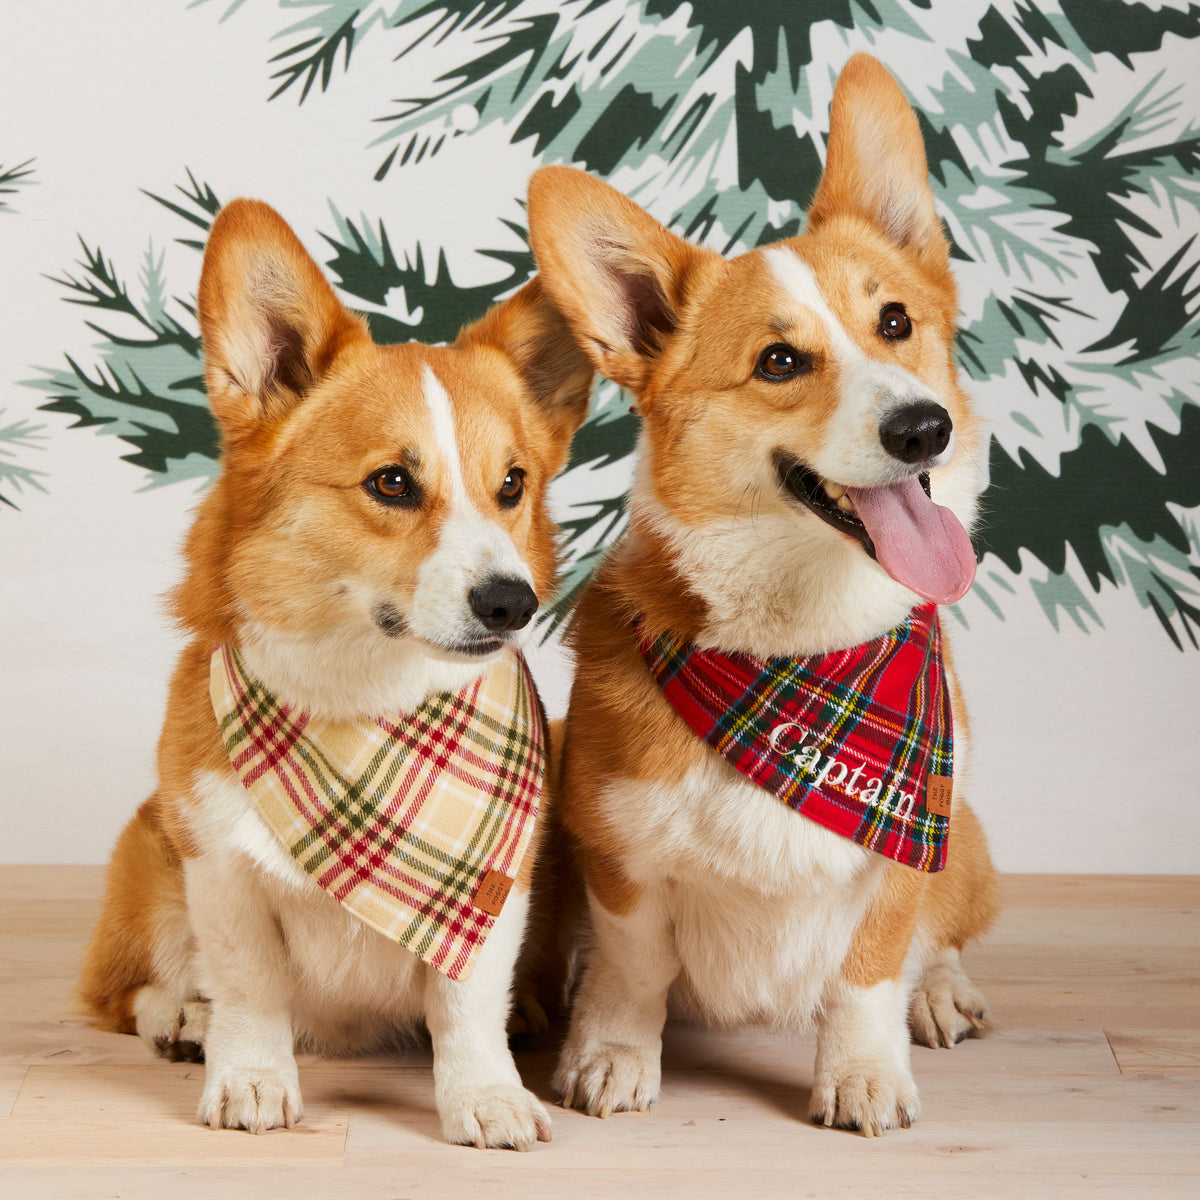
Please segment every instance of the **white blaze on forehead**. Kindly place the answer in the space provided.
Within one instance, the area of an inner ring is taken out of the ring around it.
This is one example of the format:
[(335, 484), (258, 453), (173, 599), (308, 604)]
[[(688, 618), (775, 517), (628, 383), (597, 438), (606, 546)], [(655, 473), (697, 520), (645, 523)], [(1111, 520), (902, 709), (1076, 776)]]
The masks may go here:
[(454, 417), (450, 399), (445, 389), (430, 367), (425, 365), (423, 379), (423, 397), (430, 415), (436, 441), (442, 457), (446, 464), (455, 508), (462, 505), (473, 509), (464, 481), (456, 436)]
[[(831, 479), (856, 486), (877, 486), (895, 481), (902, 472), (897, 461), (886, 454), (879, 440), (879, 421), (885, 413), (899, 405), (918, 400), (941, 401), (935, 391), (903, 368), (872, 358), (857, 345), (827, 301), (810, 266), (791, 249), (776, 247), (762, 251), (773, 276), (789, 296), (822, 321), (832, 352), (832, 363), (838, 370), (839, 406), (829, 425), (827, 441), (809, 465)], [(940, 463), (949, 462), (953, 455), (954, 439), (940, 457)]]
[(431, 368), (426, 365), (423, 376), (423, 395), (430, 418), (438, 454), (444, 464), (448, 486), (449, 511), (439, 531), (437, 546), (421, 565), (408, 618), (409, 630), (433, 644), (455, 644), (479, 635), (480, 629), (469, 607), (469, 590), (489, 576), (523, 580), (533, 585), (532, 572), (520, 555), (508, 532), (478, 509), (467, 489), (457, 437), (453, 406), (448, 393)]
[(838, 359), (856, 363), (868, 359), (850, 337), (828, 304), (810, 266), (790, 249), (775, 247), (763, 252), (773, 275), (793, 299), (816, 315), (822, 322)]

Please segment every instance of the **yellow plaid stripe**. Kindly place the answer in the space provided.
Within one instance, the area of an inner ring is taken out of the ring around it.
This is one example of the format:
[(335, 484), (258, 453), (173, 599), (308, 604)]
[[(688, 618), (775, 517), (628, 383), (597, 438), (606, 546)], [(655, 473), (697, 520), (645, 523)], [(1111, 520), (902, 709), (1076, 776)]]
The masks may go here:
[(492, 872), (514, 878), (534, 829), (544, 770), (544, 733), (531, 679), (521, 656), (507, 652), (484, 676), (461, 691), (431, 696), (412, 714), (347, 721), (322, 720), (286, 709), (249, 671), (235, 648), (223, 645), (212, 656), (209, 690), (229, 760), (263, 820), (306, 872), (355, 915), (452, 978), (465, 978), (495, 918), (472, 903), (483, 880)]

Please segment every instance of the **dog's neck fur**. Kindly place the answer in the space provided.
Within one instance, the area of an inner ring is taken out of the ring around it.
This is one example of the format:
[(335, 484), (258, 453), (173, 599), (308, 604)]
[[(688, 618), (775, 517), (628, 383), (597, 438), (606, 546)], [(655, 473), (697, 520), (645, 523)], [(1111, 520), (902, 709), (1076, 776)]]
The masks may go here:
[(440, 657), (411, 638), (391, 640), (372, 627), (357, 625), (331, 629), (317, 635), (293, 635), (247, 620), (236, 641), (250, 671), (282, 702), (319, 717), (338, 720), (412, 712), (429, 697), (444, 692), (457, 692), (484, 674), (495, 663), (497, 653), (472, 659)]
[(638, 530), (648, 530), (670, 555), (674, 569), (703, 603), (707, 615), (693, 636), (696, 644), (763, 658), (805, 656), (853, 646), (883, 634), (901, 623), (921, 598), (886, 576), (857, 543), (831, 536), (815, 517), (784, 511), (755, 511), (752, 504), (745, 514), (699, 528), (684, 527), (662, 502), (644, 465), (639, 471), (630, 500), (632, 532), (628, 554), (639, 555)]

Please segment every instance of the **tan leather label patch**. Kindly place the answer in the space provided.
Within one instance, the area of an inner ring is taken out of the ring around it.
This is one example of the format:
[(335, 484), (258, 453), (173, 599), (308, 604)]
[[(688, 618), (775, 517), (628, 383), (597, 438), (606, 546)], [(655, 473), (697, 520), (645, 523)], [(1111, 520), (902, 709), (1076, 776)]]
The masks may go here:
[(930, 774), (927, 779), (925, 806), (928, 812), (949, 818), (951, 812), (952, 798), (952, 777)]
[(513, 884), (513, 879), (497, 871), (492, 868), (483, 878), (473, 898), (473, 906), (492, 916), (498, 916), (505, 902)]

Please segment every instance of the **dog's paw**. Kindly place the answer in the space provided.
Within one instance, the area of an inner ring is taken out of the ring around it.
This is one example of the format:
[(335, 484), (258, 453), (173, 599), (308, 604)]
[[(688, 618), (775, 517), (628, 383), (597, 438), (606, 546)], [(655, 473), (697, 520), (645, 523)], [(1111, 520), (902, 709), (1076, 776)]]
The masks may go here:
[(955, 953), (954, 957), (945, 956), (931, 964), (913, 993), (908, 1014), (909, 1029), (913, 1042), (933, 1048), (950, 1048), (970, 1036), (982, 1034), (987, 1028), (987, 1002), (963, 970)]
[(661, 1079), (661, 1051), (657, 1045), (645, 1048), (619, 1044), (604, 1044), (591, 1049), (581, 1050), (566, 1046), (551, 1084), (562, 1097), (562, 1107), (578, 1107), (590, 1115), (606, 1118), (616, 1111), (646, 1111), (658, 1097)]
[(549, 1142), (551, 1138), (551, 1120), (545, 1108), (530, 1092), (519, 1086), (506, 1084), (487, 1087), (468, 1088), (438, 1100), (443, 1136), (451, 1143), (484, 1148), (514, 1149), (520, 1151), (530, 1151), (538, 1141)]
[(198, 1111), (199, 1121), (213, 1128), (241, 1128), (257, 1134), (279, 1127), (292, 1128), (303, 1117), (303, 1106), (295, 1071), (240, 1068), (214, 1070), (210, 1067)]
[(815, 1081), (810, 1104), (810, 1118), (818, 1124), (859, 1130), (867, 1137), (877, 1136), (890, 1128), (908, 1128), (918, 1118), (920, 1107), (916, 1086), (910, 1075), (869, 1063), (847, 1064), (836, 1072), (819, 1074)]
[(140, 989), (134, 1003), (134, 1012), (137, 1032), (155, 1054), (170, 1061), (203, 1062), (205, 1037), (209, 1012), (209, 1001), (202, 999), (186, 999), (153, 985), (147, 985)]

